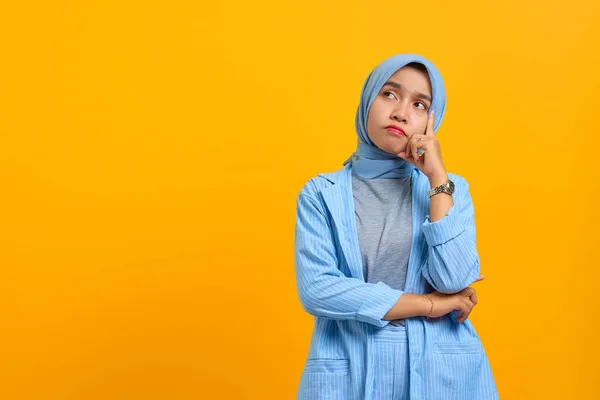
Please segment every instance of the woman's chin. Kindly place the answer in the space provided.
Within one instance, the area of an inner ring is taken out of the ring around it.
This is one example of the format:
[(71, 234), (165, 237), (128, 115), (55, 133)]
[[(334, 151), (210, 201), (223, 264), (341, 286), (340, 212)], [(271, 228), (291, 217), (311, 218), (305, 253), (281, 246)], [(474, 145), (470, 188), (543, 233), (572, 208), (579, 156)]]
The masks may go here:
[(385, 147), (384, 151), (388, 153), (396, 155), (406, 149), (406, 141), (402, 140), (399, 138), (393, 138), (397, 140), (390, 140), (385, 143)]
[(401, 152), (406, 150), (406, 142), (395, 136), (391, 137), (379, 138), (384, 140), (377, 141), (372, 139), (373, 143), (381, 150), (389, 154), (396, 155)]
[(384, 148), (381, 149), (387, 153), (396, 155), (401, 152), (404, 151), (406, 146), (404, 145), (399, 146), (397, 145), (389, 145)]

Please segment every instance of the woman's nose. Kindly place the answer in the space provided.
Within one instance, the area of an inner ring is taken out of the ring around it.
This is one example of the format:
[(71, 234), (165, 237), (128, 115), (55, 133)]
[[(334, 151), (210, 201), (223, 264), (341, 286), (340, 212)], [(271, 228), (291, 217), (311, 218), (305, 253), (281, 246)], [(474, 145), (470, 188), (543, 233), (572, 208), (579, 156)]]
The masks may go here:
[(392, 117), (394, 120), (401, 121), (406, 121), (406, 114), (405, 106), (401, 104), (397, 104), (399, 105), (393, 110)]

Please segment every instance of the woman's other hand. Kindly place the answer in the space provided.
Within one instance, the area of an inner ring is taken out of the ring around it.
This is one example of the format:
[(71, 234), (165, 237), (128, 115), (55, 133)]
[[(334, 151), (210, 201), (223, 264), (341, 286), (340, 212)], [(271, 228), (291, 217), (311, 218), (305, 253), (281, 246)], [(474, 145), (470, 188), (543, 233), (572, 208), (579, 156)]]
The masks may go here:
[[(455, 311), (461, 311), (456, 322), (464, 322), (470, 314), (473, 308), (477, 303), (477, 297), (475, 289), (471, 287), (468, 287), (458, 293), (448, 294), (435, 291), (427, 295), (433, 302), (433, 310), (429, 318), (435, 318), (440, 317)], [(480, 275), (476, 282), (483, 280), (484, 276)]]

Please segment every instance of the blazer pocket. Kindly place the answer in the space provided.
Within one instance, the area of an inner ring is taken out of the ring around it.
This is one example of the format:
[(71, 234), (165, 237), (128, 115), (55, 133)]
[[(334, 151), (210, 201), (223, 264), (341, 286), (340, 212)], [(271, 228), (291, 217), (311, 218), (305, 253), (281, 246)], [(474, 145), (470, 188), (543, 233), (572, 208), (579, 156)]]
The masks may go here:
[(350, 381), (350, 359), (308, 359), (306, 363), (300, 382), (297, 399), (300, 400), (345, 400), (348, 398)]
[(435, 385), (439, 393), (445, 393), (446, 398), (459, 398), (462, 400), (472, 400), (479, 399), (480, 387), (483, 383), (480, 380), (484, 360), (481, 342), (477, 340), (465, 342), (436, 342), (433, 346), (433, 353), (429, 367), (429, 376), (430, 384)]
[(433, 350), (436, 353), (444, 353), (448, 354), (457, 353), (463, 354), (470, 353), (478, 353), (481, 349), (481, 343), (478, 339), (466, 342), (435, 342)]

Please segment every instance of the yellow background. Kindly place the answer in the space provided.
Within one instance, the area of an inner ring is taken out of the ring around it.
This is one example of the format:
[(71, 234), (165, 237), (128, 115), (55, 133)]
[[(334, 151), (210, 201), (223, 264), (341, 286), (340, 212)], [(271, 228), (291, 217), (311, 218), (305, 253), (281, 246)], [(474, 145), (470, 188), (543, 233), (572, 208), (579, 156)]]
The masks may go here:
[(479, 249), (486, 280), (477, 284), (480, 300), (471, 317), (485, 345), (502, 399), (590, 399), (600, 397), (597, 284), (599, 215), (593, 204), (599, 196), (597, 112), (600, 105), (600, 7), (596, 1), (411, 2), (389, 1), (262, 1), (253, 2), (117, 1), (4, 2), (0, 8), (0, 355), (0, 399), (293, 399), (311, 336), (312, 318), (302, 310), (296, 292), (292, 253), (296, 195), (306, 180), (320, 172), (336, 170), (355, 148), (354, 115), (363, 81), (376, 64), (394, 53), (418, 52), (435, 62), (445, 79), (449, 106), (439, 133), (446, 168), (468, 179), (475, 206)]

